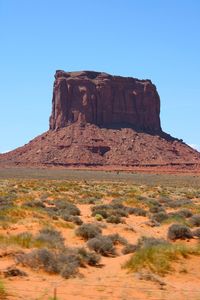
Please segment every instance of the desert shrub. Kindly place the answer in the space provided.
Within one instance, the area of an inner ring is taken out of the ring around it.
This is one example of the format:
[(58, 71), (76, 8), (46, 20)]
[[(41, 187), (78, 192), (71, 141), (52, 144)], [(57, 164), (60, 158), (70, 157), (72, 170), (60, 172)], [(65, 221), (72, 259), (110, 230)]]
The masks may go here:
[(152, 213), (157, 213), (161, 212), (166, 213), (164, 208), (161, 206), (159, 206), (155, 205), (157, 206), (153, 206), (149, 208), (149, 212)]
[(61, 249), (63, 250), (59, 252), (55, 252), (44, 248), (42, 249), (34, 250), (29, 253), (25, 253), (16, 255), (16, 262), (21, 264), (25, 266), (31, 267), (33, 269), (42, 269), (49, 273), (61, 274), (60, 275), (65, 278), (74, 277), (78, 272), (79, 267), (84, 267), (86, 264), (94, 266), (98, 264), (100, 260), (100, 256), (95, 253), (88, 252), (83, 248), (67, 248)]
[(120, 216), (113, 215), (109, 215), (111, 216), (107, 217), (106, 222), (111, 223), (112, 223), (116, 224), (123, 223), (123, 221)]
[(115, 255), (115, 250), (113, 241), (109, 237), (105, 236), (102, 236), (100, 235), (96, 237), (88, 240), (87, 245), (89, 249), (93, 250), (98, 253), (104, 256), (108, 256), (113, 255), (111, 256)]
[(55, 207), (59, 213), (60, 212), (65, 213), (71, 215), (80, 215), (80, 211), (78, 207), (72, 203), (66, 200), (62, 200), (60, 199), (61, 200), (56, 200), (53, 202), (55, 206)]
[(126, 244), (122, 250), (122, 252), (124, 255), (127, 254), (134, 253), (136, 251), (137, 247), (136, 245), (132, 244), (127, 244), (127, 246)]
[(195, 226), (200, 226), (200, 214), (194, 214), (191, 218), (190, 216), (189, 222), (191, 225), (192, 226), (197, 227)]
[(193, 248), (191, 247), (187, 247), (183, 245), (179, 245), (167, 243), (163, 244), (151, 245), (139, 248), (127, 262), (124, 267), (136, 272), (145, 269), (156, 274), (164, 275), (172, 270), (171, 262), (179, 260), (178, 259), (181, 257), (187, 258), (190, 254), (195, 255), (200, 255), (200, 247), (198, 246)]
[(86, 262), (88, 265), (95, 266), (99, 264), (101, 257), (101, 256), (93, 252), (89, 252), (84, 248), (79, 248), (78, 251), (78, 253), (82, 261)]
[(15, 205), (16, 195), (17, 194), (6, 194), (8, 195), (0, 196), (0, 204), (1, 210), (5, 210), (14, 206)]
[(41, 244), (45, 245), (49, 248), (63, 248), (64, 246), (64, 239), (61, 233), (53, 228), (47, 227), (40, 230), (38, 235), (35, 238), (35, 243), (37, 244)]
[(79, 216), (71, 216), (71, 220), (74, 224), (78, 225), (82, 225), (83, 223), (83, 222)]
[(96, 217), (96, 215), (101, 215), (102, 217), (102, 218), (106, 219), (109, 215), (107, 211), (102, 209), (97, 209), (92, 212), (92, 216)]
[(78, 266), (79, 268), (78, 262), (71, 260), (73, 261), (68, 262), (68, 263), (63, 265), (61, 269), (60, 274), (63, 278), (67, 279), (71, 277), (75, 277), (75, 276), (78, 272)]
[(125, 238), (121, 236), (117, 233), (113, 234), (110, 234), (106, 236), (111, 239), (114, 245), (117, 244), (119, 244), (126, 245), (128, 242)]
[(129, 214), (127, 210), (127, 208), (114, 208), (110, 211), (110, 215), (113, 214), (111, 215), (122, 217), (128, 217), (128, 213)]
[(62, 214), (62, 219), (65, 221), (72, 222), (77, 225), (82, 225), (83, 223), (83, 222), (80, 218), (80, 217), (76, 215), (77, 216), (66, 214)]
[(102, 204), (94, 206), (91, 208), (92, 212), (94, 212), (98, 210), (102, 210), (105, 211), (109, 209), (110, 207), (111, 209), (111, 206), (107, 204)]
[(193, 202), (189, 199), (180, 199), (178, 200), (171, 200), (166, 203), (166, 206), (172, 208), (178, 208), (184, 206), (191, 205), (192, 203)]
[(48, 272), (51, 273), (58, 273), (59, 271), (57, 263), (55, 254), (51, 251), (47, 249), (43, 248), (41, 249), (36, 249), (29, 253), (20, 254), (16, 255), (16, 262), (21, 264), (24, 266), (28, 266), (34, 269), (43, 269)]
[[(105, 204), (99, 205), (92, 207), (92, 216), (100, 215), (105, 219), (107, 219), (107, 222), (112, 223), (120, 223), (122, 222), (120, 218), (123, 217), (128, 217), (129, 214), (133, 213), (132, 208), (124, 205), (120, 202), (122, 201), (118, 199), (111, 201), (111, 204)], [(113, 217), (115, 216), (116, 218)]]
[(44, 203), (40, 200), (34, 200), (32, 201), (28, 201), (24, 202), (22, 206), (36, 208), (45, 208), (45, 207)]
[(56, 207), (45, 207), (44, 210), (48, 215), (50, 217), (53, 219), (58, 219), (59, 218), (59, 214), (58, 214), (56, 209), (54, 208)]
[(199, 237), (200, 239), (200, 228), (198, 228), (192, 231), (193, 236)]
[(82, 198), (78, 200), (78, 203), (83, 204), (95, 204), (101, 200), (97, 197), (98, 198), (94, 197), (89, 197), (87, 198)]
[(138, 249), (152, 247), (152, 246), (165, 245), (169, 244), (168, 241), (165, 240), (161, 238), (157, 238), (151, 237), (142, 236), (138, 241), (137, 246), (136, 244), (137, 248)]
[(165, 204), (163, 205), (167, 206), (167, 204), (172, 202), (173, 200), (170, 198), (166, 196), (160, 196), (159, 199), (159, 203), (161, 204)]
[(162, 206), (160, 202), (157, 200), (153, 198), (145, 198), (143, 201), (145, 204), (151, 208), (154, 207), (158, 207)]
[(171, 222), (175, 223), (173, 222), (181, 223), (185, 223), (185, 217), (183, 216), (184, 215), (178, 212), (171, 212), (167, 214), (168, 217), (165, 221), (168, 223), (173, 223)]
[(73, 222), (74, 224), (81, 225), (82, 223), (81, 219), (78, 216), (80, 215), (80, 211), (78, 207), (77, 207), (72, 203), (66, 200), (61, 199), (59, 200), (54, 200), (56, 201), (49, 200), (45, 202), (52, 206), (43, 208), (43, 209), (53, 220), (57, 220), (60, 218), (61, 218), (66, 221)]
[(166, 220), (167, 220), (168, 216), (167, 213), (161, 211), (161, 212), (156, 213), (152, 215), (151, 219), (157, 222), (161, 223)]
[(189, 210), (185, 208), (185, 209), (178, 210), (176, 213), (181, 216), (187, 218), (192, 217), (193, 213)]
[(185, 225), (177, 224), (173, 224), (169, 227), (168, 232), (168, 239), (172, 240), (181, 239), (185, 239), (192, 238), (193, 236), (191, 231), (189, 227)]
[(135, 207), (127, 207), (127, 210), (129, 214), (133, 214), (137, 216), (146, 216), (147, 212), (143, 209), (138, 207), (133, 208)]
[(75, 233), (76, 235), (81, 237), (86, 240), (91, 239), (89, 238), (93, 238), (97, 236), (102, 232), (100, 228), (97, 225), (88, 223), (85, 223), (83, 224), (79, 227), (76, 229)]

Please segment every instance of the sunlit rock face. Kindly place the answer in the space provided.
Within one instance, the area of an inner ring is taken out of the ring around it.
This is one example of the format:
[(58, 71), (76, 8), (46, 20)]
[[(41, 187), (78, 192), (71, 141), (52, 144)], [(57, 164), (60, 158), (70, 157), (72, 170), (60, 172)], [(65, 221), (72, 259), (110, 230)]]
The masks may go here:
[(128, 77), (114, 76), (104, 73), (90, 71), (72, 72), (56, 71), (53, 93), (52, 108), (52, 113), (50, 119), (50, 129), (53, 130), (65, 127), (75, 123), (79, 123), (83, 125), (87, 123), (94, 124), (100, 127), (111, 128), (124, 128), (129, 127), (146, 132), (158, 133), (161, 132), (160, 117), (160, 100), (155, 85), (152, 84), (150, 80), (140, 80)]

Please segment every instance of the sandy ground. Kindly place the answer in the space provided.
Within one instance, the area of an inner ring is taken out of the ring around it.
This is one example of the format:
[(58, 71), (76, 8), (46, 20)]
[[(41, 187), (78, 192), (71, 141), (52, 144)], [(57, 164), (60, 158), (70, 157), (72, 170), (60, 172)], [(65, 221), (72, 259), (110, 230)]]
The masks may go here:
[[(119, 299), (123, 300), (144, 299), (151, 300), (162, 299), (177, 300), (192, 299), (196, 300), (200, 299), (200, 274), (199, 269), (200, 261), (200, 257), (192, 257), (175, 264), (173, 273), (161, 278), (163, 285), (149, 280), (141, 280), (138, 274), (129, 273), (121, 267), (127, 261), (131, 254), (112, 257), (102, 257), (101, 267), (89, 267), (80, 269), (80, 274), (78, 277), (66, 280), (59, 276), (55, 275), (49, 275), (43, 271), (37, 272), (20, 266), (20, 269), (25, 271), (29, 275), (26, 277), (14, 277), (4, 279), (6, 289), (9, 295), (6, 299), (13, 300), (21, 299), (38, 300), (52, 300), (55, 292), (58, 297), (54, 299), (65, 300), (79, 300), (90, 299), (103, 300), (110, 299), (115, 300)], [(126, 219), (126, 224), (117, 224), (119, 225), (110, 224), (103, 230), (103, 234), (113, 233), (117, 232), (127, 239), (130, 243), (135, 243), (141, 235), (147, 235), (157, 237), (166, 237), (166, 233), (168, 225), (164, 225), (160, 227), (150, 227), (145, 224), (147, 217), (131, 216)], [(85, 244), (82, 240), (74, 235), (74, 229), (65, 229), (61, 229), (63, 235), (66, 239), (66, 244), (72, 246), (79, 246)], [(9, 230), (10, 234), (15, 234), (28, 230), (34, 233), (38, 230), (38, 225), (29, 223), (11, 227)], [(90, 205), (79, 205), (81, 212), (81, 217), (84, 222), (89, 222), (93, 221), (90, 211)], [(0, 265), (0, 269), (3, 270), (14, 264), (13, 258), (8, 255), (4, 256), (1, 249)]]

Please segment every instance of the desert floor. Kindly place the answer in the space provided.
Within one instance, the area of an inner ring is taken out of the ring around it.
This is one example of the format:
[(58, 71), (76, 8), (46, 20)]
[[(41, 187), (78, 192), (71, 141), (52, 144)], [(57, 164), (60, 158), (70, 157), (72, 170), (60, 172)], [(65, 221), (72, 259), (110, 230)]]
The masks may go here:
[[(16, 170), (6, 169), (0, 171), (0, 299), (11, 299), (48, 300), (52, 299), (67, 300), (98, 299), (96, 300), (117, 299), (125, 300), (134, 299), (174, 299), (178, 300), (189, 299), (200, 300), (200, 246), (198, 234), (194, 234), (200, 226), (200, 175), (136, 174), (117, 172), (68, 171), (60, 170)], [(43, 249), (55, 254), (70, 250), (74, 258), (77, 254), (77, 249), (84, 248), (89, 253), (95, 253), (88, 245), (90, 238), (84, 237), (77, 233), (82, 224), (91, 224), (101, 229), (100, 236), (108, 237), (118, 234), (119, 239), (113, 242), (113, 248), (104, 253), (96, 250), (96, 254), (100, 260), (92, 266), (82, 255), (78, 266), (71, 266), (75, 269), (66, 276), (62, 270), (65, 262), (61, 263), (57, 269), (48, 271), (37, 258), (31, 263), (30, 253)], [(192, 236), (181, 236), (171, 240), (168, 234), (168, 229), (174, 224), (187, 227)], [(171, 252), (164, 260), (159, 260), (166, 248), (159, 244), (160, 239), (165, 240)], [(139, 243), (144, 237), (151, 239), (156, 243), (145, 245), (138, 247)], [(143, 253), (142, 262), (130, 264), (130, 260)], [(124, 249), (127, 244), (137, 246), (131, 253), (125, 253)], [(50, 233), (41, 235), (41, 231), (48, 228)], [(18, 270), (22, 274), (7, 272), (10, 270)], [(153, 251), (147, 256), (149, 250)]]

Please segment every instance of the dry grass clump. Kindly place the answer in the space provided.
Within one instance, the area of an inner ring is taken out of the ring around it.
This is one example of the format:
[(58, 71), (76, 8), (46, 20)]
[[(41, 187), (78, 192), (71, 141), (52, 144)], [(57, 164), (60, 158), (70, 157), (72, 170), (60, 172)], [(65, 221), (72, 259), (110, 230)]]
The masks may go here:
[(0, 300), (4, 300), (8, 299), (8, 295), (5, 288), (4, 284), (2, 280), (0, 280)]
[(200, 246), (192, 247), (187, 247), (183, 245), (170, 244), (170, 243), (158, 241), (158, 244), (154, 238), (151, 242), (143, 243), (143, 246), (138, 248), (135, 253), (126, 263), (124, 267), (129, 269), (129, 270), (137, 272), (137, 271), (146, 270), (154, 273), (160, 275), (164, 275), (173, 270), (172, 266), (172, 262), (180, 259), (181, 258), (186, 258), (190, 255), (200, 255)]
[(23, 232), (19, 234), (15, 235), (0, 235), (0, 242), (2, 246), (4, 245), (9, 246), (13, 245), (17, 245), (23, 248), (39, 248), (44, 247), (58, 249), (64, 248), (64, 239), (59, 231), (56, 230), (50, 227), (46, 227), (42, 229), (41, 229), (38, 234), (34, 236), (29, 232)]
[(139, 238), (138, 242), (136, 246), (137, 246), (137, 249), (147, 248), (149, 247), (161, 245), (168, 245), (169, 243), (165, 239), (159, 238), (150, 237), (142, 236), (143, 237)]
[(24, 248), (30, 248), (34, 245), (33, 244), (34, 239), (32, 234), (28, 232), (24, 232), (17, 235), (0, 235), (0, 242), (1, 246), (4, 246), (17, 245)]

